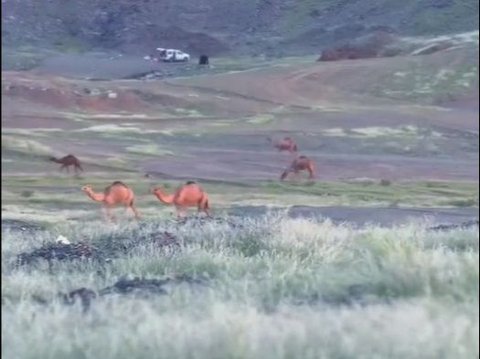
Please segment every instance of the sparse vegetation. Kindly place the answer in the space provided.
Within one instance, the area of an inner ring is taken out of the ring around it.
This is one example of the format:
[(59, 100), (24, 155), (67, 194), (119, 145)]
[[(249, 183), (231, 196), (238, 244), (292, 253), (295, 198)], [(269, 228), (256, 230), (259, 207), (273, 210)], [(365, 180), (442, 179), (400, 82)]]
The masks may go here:
[[(478, 356), (478, 324), (479, 284), (478, 228), (431, 233), (425, 224), (391, 228), (368, 227), (360, 229), (328, 222), (267, 216), (249, 220), (212, 222), (203, 224), (193, 221), (180, 225), (165, 220), (143, 223), (141, 227), (129, 226), (103, 228), (94, 223), (53, 227), (50, 231), (24, 234), (14, 231), (4, 232), (2, 238), (2, 314), (9, 326), (2, 336), (2, 353), (9, 358), (52, 357), (114, 358), (136, 356), (167, 358), (188, 358), (194, 353), (197, 358), (250, 358), (329, 357), (368, 358), (375, 356), (394, 358), (435, 358), (442, 355), (449, 358), (470, 358)], [(52, 242), (59, 233), (74, 241), (84, 238), (96, 245), (126, 238), (138, 240), (166, 230), (172, 232), (183, 243), (180, 252), (171, 253), (145, 245), (102, 266), (86, 261), (54, 263), (49, 271), (43, 262), (15, 269), (12, 263), (14, 256), (45, 241)], [(147, 294), (141, 299), (134, 294), (97, 297), (85, 313), (80, 303), (68, 307), (56, 295), (82, 287), (98, 290), (113, 285), (118, 279), (138, 277), (160, 279), (173, 276), (183, 276), (203, 280), (205, 285), (186, 284), (165, 286), (166, 294)], [(39, 305), (39, 297), (47, 303)]]
[(388, 89), (383, 90), (384, 95), (391, 98), (415, 100), (422, 99), (424, 102), (435, 103), (435, 101), (450, 101), (455, 99), (476, 86), (478, 87), (478, 65), (473, 65), (467, 66), (463, 65), (452, 69), (439, 69), (441, 70), (423, 68), (422, 66), (418, 67), (412, 67), (409, 71), (404, 73), (400, 72), (394, 73), (389, 81)]
[[(215, 207), (223, 207), (229, 204), (258, 205), (260, 200), (266, 205), (286, 206), (307, 204), (313, 206), (389, 206), (393, 204), (403, 207), (415, 207), (419, 208), (438, 207), (478, 207), (478, 184), (474, 182), (391, 182), (387, 185), (378, 181), (370, 179), (347, 182), (309, 182), (305, 173), (301, 181), (293, 181), (280, 183), (276, 181), (268, 181), (253, 183), (248, 182), (235, 184), (203, 181), (206, 191), (214, 194)], [(78, 189), (84, 183), (102, 187), (108, 184), (108, 178), (83, 176), (78, 179), (72, 179), (60, 176), (47, 178), (11, 177), (4, 181), (4, 185), (9, 189), (9, 193), (4, 194), (3, 204), (23, 203), (22, 205), (34, 208), (38, 206), (47, 210), (52, 203), (71, 209), (85, 202), (83, 196)], [(141, 196), (140, 208), (151, 205), (148, 192), (153, 183), (174, 188), (178, 185), (178, 181), (166, 180), (140, 180), (136, 174), (124, 173), (120, 176)], [(27, 188), (35, 192), (35, 196), (31, 198), (22, 197), (18, 198), (16, 194), (22, 193)], [(54, 187), (62, 193), (53, 193), (50, 187)], [(250, 195), (246, 199), (243, 195), (246, 190)], [(149, 200), (146, 204), (141, 205), (145, 198)], [(66, 197), (63, 193), (70, 193)]]
[[(373, 0), (355, 1), (199, 0), (194, 6), (185, 0), (131, 1), (34, 2), (2, 1), (2, 186), (2, 354), (9, 359), (48, 358), (323, 359), (458, 359), (479, 358), (478, 97), (478, 0)], [(147, 61), (157, 46), (175, 47), (193, 54), (191, 63), (176, 64)], [(72, 152), (84, 171), (67, 175), (53, 161)], [(305, 157), (315, 164), (315, 179), (303, 172), (280, 183), (281, 173), (307, 168)], [(116, 223), (102, 221), (102, 206), (121, 205), (114, 209)], [(179, 205), (189, 209), (189, 218), (174, 219)], [(208, 54), (209, 66), (197, 65), (197, 54)], [(368, 59), (337, 61), (341, 58), (373, 57)]]

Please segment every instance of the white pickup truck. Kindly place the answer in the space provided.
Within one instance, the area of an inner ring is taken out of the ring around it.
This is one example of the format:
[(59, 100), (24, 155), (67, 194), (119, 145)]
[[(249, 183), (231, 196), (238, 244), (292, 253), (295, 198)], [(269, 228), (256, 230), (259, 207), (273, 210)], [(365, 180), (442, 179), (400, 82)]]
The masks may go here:
[(190, 60), (190, 55), (179, 50), (175, 49), (171, 49), (157, 48), (156, 50), (160, 52), (159, 57), (158, 57), (160, 61), (169, 62), (186, 62)]

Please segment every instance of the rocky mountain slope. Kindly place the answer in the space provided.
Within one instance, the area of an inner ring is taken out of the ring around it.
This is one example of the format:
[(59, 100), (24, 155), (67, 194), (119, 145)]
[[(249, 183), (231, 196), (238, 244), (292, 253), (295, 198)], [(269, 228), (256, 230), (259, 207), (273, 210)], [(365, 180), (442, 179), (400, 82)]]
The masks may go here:
[(194, 54), (207, 53), (211, 55), (230, 54), (254, 55), (261, 54), (277, 56), (297, 54), (316, 53), (323, 47), (343, 42), (379, 29), (402, 35), (437, 35), (478, 29), (478, 16), (479, 4), (477, 0), (300, 0), (198, 0), (193, 2), (189, 0), (86, 0), (77, 2), (60, 0), (37, 1), (29, 0), (2, 0), (2, 47), (34, 46), (72, 52), (109, 49), (134, 54), (143, 54), (158, 46), (182, 48)]

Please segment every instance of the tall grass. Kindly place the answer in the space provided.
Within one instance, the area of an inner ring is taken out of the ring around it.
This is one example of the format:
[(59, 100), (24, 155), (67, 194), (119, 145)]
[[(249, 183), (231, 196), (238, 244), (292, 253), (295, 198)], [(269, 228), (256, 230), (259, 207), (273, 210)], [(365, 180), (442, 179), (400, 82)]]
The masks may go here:
[[(444, 232), (429, 232), (426, 223), (389, 228), (336, 225), (328, 221), (297, 219), (269, 215), (257, 218), (204, 223), (192, 222), (182, 225), (164, 220), (108, 228), (97, 223), (55, 227), (51, 232), (32, 235), (4, 232), (2, 249), (2, 353), (8, 358), (353, 358), (478, 358), (479, 310), (479, 228)], [(141, 239), (165, 230), (175, 234), (183, 246), (179, 252), (156, 250), (149, 245), (140, 246), (127, 255), (101, 266), (94, 263), (55, 263), (51, 269), (41, 264), (35, 267), (15, 268), (12, 264), (16, 254), (53, 240), (61, 233), (72, 241), (90, 240), (93, 244), (111, 240)], [(88, 312), (84, 314), (79, 306), (65, 306), (56, 299), (56, 294), (81, 287), (98, 289), (111, 285), (122, 276), (155, 278), (184, 274), (206, 280), (206, 285), (170, 285), (167, 295), (140, 298), (132, 296), (109, 296), (96, 299)], [(31, 296), (40, 296), (50, 301), (49, 305), (36, 304)]]

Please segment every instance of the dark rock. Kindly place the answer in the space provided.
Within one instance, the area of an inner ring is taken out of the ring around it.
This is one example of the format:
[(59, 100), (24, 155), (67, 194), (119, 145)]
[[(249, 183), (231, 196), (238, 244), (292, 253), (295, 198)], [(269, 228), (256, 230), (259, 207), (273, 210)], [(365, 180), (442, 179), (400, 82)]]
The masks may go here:
[(350, 45), (345, 45), (338, 48), (324, 50), (321, 55), (317, 61), (335, 61), (347, 59), (354, 60), (352, 59), (372, 58), (377, 56), (377, 52), (372, 49), (364, 48), (357, 48)]
[(438, 231), (444, 231), (458, 229), (466, 229), (479, 226), (479, 220), (469, 220), (471, 221), (467, 221), (460, 224), (450, 224), (446, 225), (446, 224), (439, 225), (432, 227), (429, 228), (429, 230)]
[(131, 253), (135, 249), (151, 245), (155, 248), (159, 249), (168, 248), (179, 248), (180, 244), (176, 237), (171, 233), (165, 231), (163, 232), (152, 233), (147, 235), (143, 234), (140, 227), (139, 231), (135, 231), (124, 236), (105, 239), (98, 242), (97, 245), (103, 255), (107, 258), (114, 258), (121, 254)]
[(85, 288), (80, 288), (72, 291), (67, 294), (60, 294), (61, 298), (63, 299), (63, 303), (69, 305), (73, 305), (79, 299), (81, 302), (82, 307), (84, 312), (88, 310), (90, 306), (92, 299), (96, 298), (97, 294), (92, 290)]
[(367, 36), (358, 39), (354, 42), (350, 42), (340, 46), (325, 49), (317, 61), (333, 61), (349, 59), (358, 59), (379, 57), (384, 55), (383, 53), (387, 45), (391, 44), (395, 39), (394, 35), (387, 31), (377, 30)]
[(48, 244), (31, 252), (20, 253), (17, 257), (17, 264), (20, 265), (30, 264), (40, 259), (48, 261), (49, 263), (54, 260), (63, 261), (67, 261), (87, 259), (100, 256), (100, 254), (96, 248), (87, 243), (79, 242), (80, 243), (68, 244), (54, 243)]
[(10, 219), (5, 219), (1, 221), (2, 230), (7, 230), (24, 232), (33, 233), (31, 232), (43, 231), (46, 229), (45, 228), (38, 224), (26, 222), (25, 221)]
[[(193, 278), (185, 274), (176, 276), (159, 279), (147, 279), (137, 277), (133, 279), (121, 279), (116, 282), (112, 286), (106, 287), (97, 292), (93, 290), (84, 287), (65, 293), (59, 293), (58, 296), (64, 305), (74, 305), (79, 299), (84, 313), (90, 308), (93, 300), (103, 296), (114, 295), (138, 295), (142, 296), (153, 295), (165, 295), (169, 292), (163, 287), (168, 284), (177, 284), (186, 283), (190, 285), (194, 285), (198, 284), (202, 285), (206, 284), (205, 280)], [(31, 298), (39, 304), (46, 305), (52, 302), (34, 294)]]
[(162, 232), (164, 233), (152, 235), (152, 239), (153, 243), (158, 247), (180, 247), (180, 244), (177, 239), (174, 235), (168, 232)]
[(131, 280), (125, 279), (121, 279), (112, 286), (104, 288), (100, 291), (100, 295), (105, 295), (115, 293), (119, 294), (140, 293), (167, 294), (167, 291), (162, 287), (171, 280), (169, 278), (160, 280), (156, 279), (143, 279), (138, 277)]
[(211, 223), (213, 222), (218, 224), (222, 224), (226, 223), (233, 228), (243, 228), (244, 226), (241, 221), (242, 220), (229, 219), (221, 217), (194, 216), (185, 217), (177, 219), (176, 223), (180, 225), (190, 224), (197, 225), (203, 225), (207, 223)]

